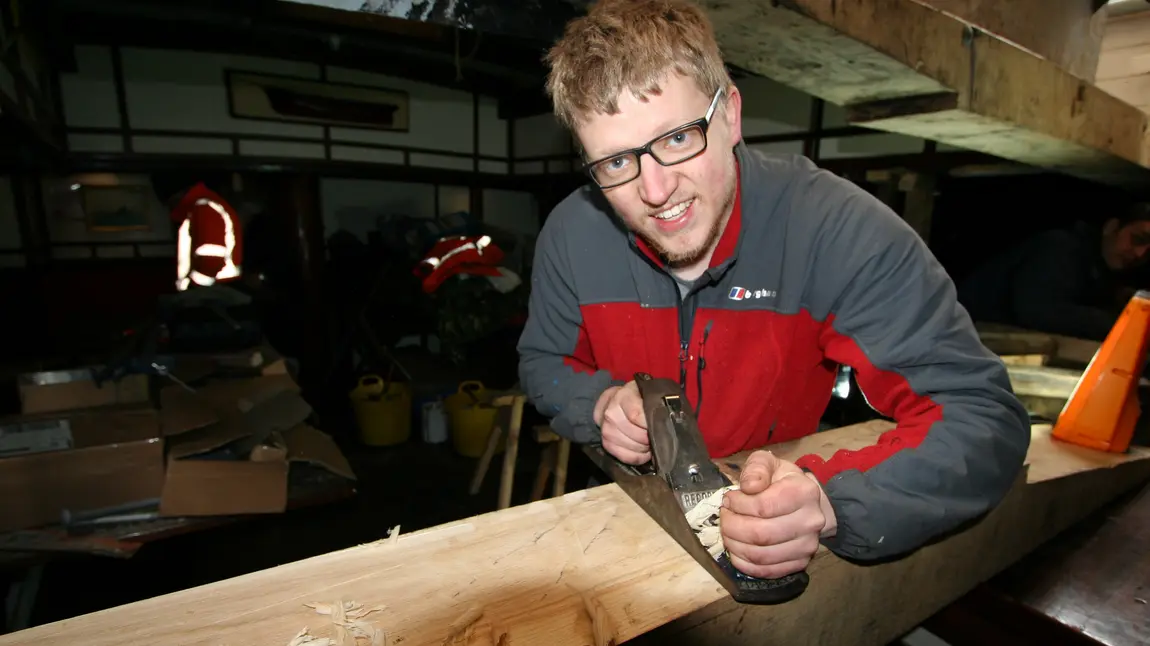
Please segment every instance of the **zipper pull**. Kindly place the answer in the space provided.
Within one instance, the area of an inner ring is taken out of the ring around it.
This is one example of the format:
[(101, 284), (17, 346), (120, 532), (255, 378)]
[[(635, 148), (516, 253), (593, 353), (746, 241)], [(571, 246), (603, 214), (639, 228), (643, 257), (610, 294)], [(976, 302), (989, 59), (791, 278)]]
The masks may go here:
[(680, 388), (686, 390), (687, 365), (688, 353), (689, 346), (688, 342), (681, 342), (680, 347), (680, 353), (679, 357), (680, 363)]

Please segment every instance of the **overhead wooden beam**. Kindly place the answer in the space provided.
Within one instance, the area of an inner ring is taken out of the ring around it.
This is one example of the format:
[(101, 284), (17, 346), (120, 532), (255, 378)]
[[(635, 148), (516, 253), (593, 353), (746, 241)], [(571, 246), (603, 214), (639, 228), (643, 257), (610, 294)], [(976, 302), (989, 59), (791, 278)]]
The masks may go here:
[(1005, 2), (998, 0), (919, 0), (937, 9), (947, 12), (1031, 51), (1061, 67), (1076, 77), (1093, 82), (1097, 67), (1102, 35), (1108, 12), (1099, 10), (1106, 0), (1063, 0), (1053, 3), (1048, 0), (1012, 0)]
[[(384, 540), (104, 611), (0, 636), (0, 646), (19, 644), (107, 646), (142, 642), (154, 646), (215, 646), (224, 642), (252, 646), (285, 646), (304, 626), (316, 637), (332, 637), (331, 616), (318, 614), (304, 604), (350, 602), (382, 608), (363, 619), (387, 633), (387, 643), (414, 646), (453, 644), (607, 645), (632, 640), (645, 643), (798, 644), (868, 646), (886, 644), (1076, 521), (1150, 477), (1150, 449), (1117, 455), (1070, 447), (1051, 439), (1048, 426), (1035, 426), (1025, 474), (997, 510), (965, 530), (905, 558), (880, 565), (855, 565), (822, 550), (810, 565), (811, 585), (799, 599), (777, 606), (736, 605), (721, 586), (614, 484), (511, 508)], [(771, 450), (788, 459), (811, 451), (827, 456), (839, 449), (866, 446), (893, 425), (877, 421), (816, 434)]]
[(921, 137), (1105, 183), (1134, 187), (1150, 179), (1146, 156), (1148, 115), (1027, 49), (974, 26), (956, 16), (914, 0), (853, 0), (845, 3), (820, 0), (703, 0), (717, 31), (723, 51), (731, 63), (845, 107), (852, 123), (879, 130)]

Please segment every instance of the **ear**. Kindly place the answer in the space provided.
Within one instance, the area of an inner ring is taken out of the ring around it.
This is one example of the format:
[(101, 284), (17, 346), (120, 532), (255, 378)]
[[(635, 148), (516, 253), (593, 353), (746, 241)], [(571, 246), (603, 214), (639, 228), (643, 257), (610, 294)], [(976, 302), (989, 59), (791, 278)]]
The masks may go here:
[(1103, 233), (1108, 236), (1116, 233), (1119, 228), (1119, 222), (1118, 218), (1109, 218), (1104, 224), (1103, 229)]
[(742, 140), (741, 123), (741, 94), (737, 86), (732, 83), (728, 92), (725, 104), (723, 108), (722, 114), (730, 135), (729, 147), (733, 147)]

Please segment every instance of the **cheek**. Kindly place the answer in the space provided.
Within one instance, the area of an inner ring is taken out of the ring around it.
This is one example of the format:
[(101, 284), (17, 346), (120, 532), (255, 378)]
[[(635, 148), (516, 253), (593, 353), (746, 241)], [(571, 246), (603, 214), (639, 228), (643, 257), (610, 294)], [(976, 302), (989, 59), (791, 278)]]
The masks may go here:
[(608, 201), (616, 213), (626, 222), (630, 224), (640, 223), (643, 219), (645, 211), (643, 206), (639, 197), (632, 192), (628, 192), (618, 191), (607, 196)]

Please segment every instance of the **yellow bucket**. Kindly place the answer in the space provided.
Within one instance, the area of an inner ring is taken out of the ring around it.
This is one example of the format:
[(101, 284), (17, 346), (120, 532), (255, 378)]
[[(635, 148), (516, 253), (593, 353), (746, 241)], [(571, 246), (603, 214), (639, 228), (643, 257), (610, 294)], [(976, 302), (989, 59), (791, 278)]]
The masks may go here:
[[(454, 450), (464, 456), (474, 458), (482, 456), (495, 423), (497, 409), (489, 404), (490, 396), (480, 381), (466, 381), (461, 383), (456, 393), (445, 398), (444, 403), (449, 419)], [(506, 442), (501, 442), (496, 453), (503, 451)]]
[(378, 375), (364, 375), (359, 381), (357, 387), (350, 392), (350, 396), (359, 431), (361, 441), (368, 446), (391, 446), (407, 441), (411, 433), (411, 423), (412, 399), (411, 390), (407, 384), (393, 381), (385, 383)]

